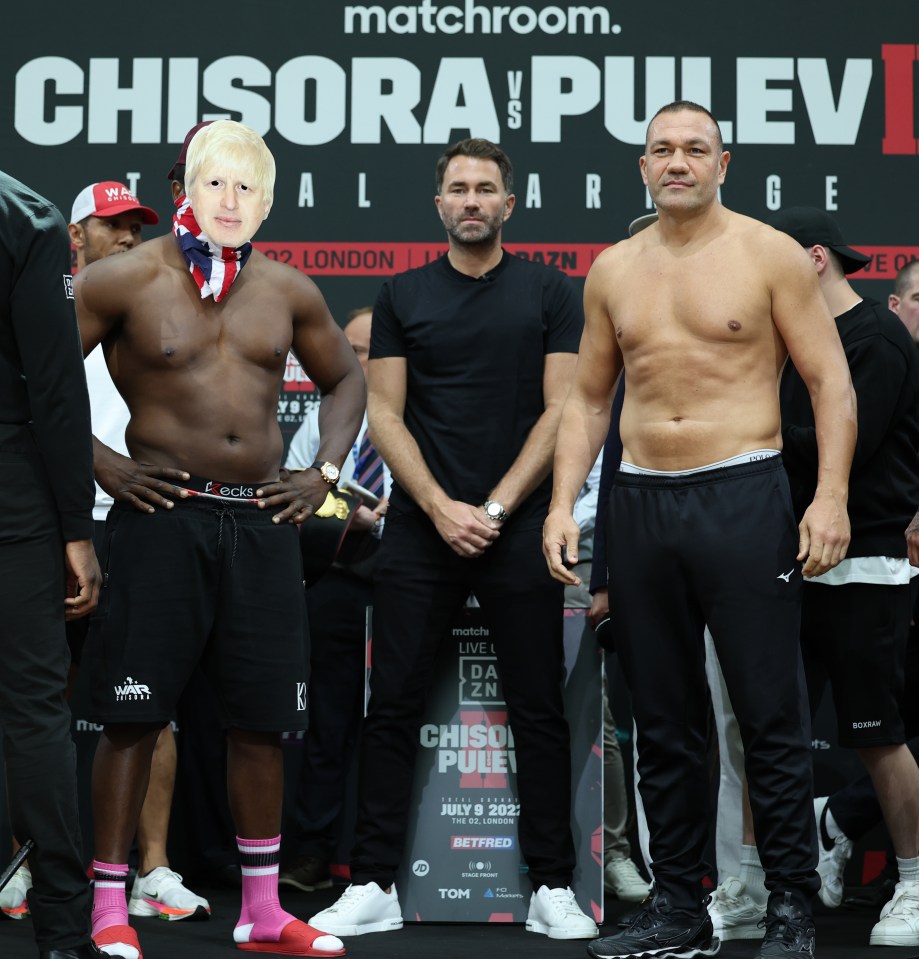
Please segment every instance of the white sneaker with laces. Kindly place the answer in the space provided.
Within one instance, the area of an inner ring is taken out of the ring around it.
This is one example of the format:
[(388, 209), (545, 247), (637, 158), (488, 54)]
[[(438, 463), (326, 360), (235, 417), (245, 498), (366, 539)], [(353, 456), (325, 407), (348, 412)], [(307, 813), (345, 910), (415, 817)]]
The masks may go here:
[(634, 862), (629, 858), (622, 858), (609, 861), (604, 870), (604, 887), (606, 891), (612, 894), (621, 901), (634, 902), (641, 902), (648, 896), (650, 887), (640, 874)]
[(172, 921), (187, 919), (207, 919), (212, 911), (207, 900), (195, 894), (184, 886), (182, 876), (165, 865), (153, 869), (145, 876), (138, 875), (134, 881), (128, 906), (129, 915), (141, 917), (155, 917)]
[(525, 930), (543, 934), (552, 939), (589, 939), (599, 935), (597, 924), (581, 910), (570, 887), (550, 889), (544, 885), (532, 895)]
[(402, 929), (403, 921), (395, 883), (388, 894), (375, 882), (364, 884), (350, 884), (335, 903), (309, 918), (309, 925), (326, 933), (339, 937), (362, 935), (368, 933), (394, 931)]
[(875, 924), (870, 934), (869, 945), (908, 946), (919, 946), (919, 882), (897, 882), (892, 899), (882, 909), (879, 921)]
[(26, 866), (20, 866), (13, 875), (0, 893), (0, 914), (10, 919), (19, 920), (29, 916), (29, 910), (26, 896), (32, 885), (31, 871)]
[(736, 877), (729, 877), (711, 894), (708, 909), (715, 935), (721, 940), (742, 939), (762, 939), (765, 934), (765, 928), (758, 925), (764, 919), (766, 914), (766, 902), (761, 903), (748, 893), (745, 882)]
[(829, 908), (837, 908), (842, 902), (845, 888), (844, 883), (844, 870), (853, 850), (853, 842), (843, 836), (836, 837), (828, 848), (825, 844), (825, 831), (824, 819), (828, 797), (819, 797), (814, 799), (814, 810), (817, 827), (818, 849), (818, 858), (817, 871), (822, 883), (818, 893), (821, 902)]

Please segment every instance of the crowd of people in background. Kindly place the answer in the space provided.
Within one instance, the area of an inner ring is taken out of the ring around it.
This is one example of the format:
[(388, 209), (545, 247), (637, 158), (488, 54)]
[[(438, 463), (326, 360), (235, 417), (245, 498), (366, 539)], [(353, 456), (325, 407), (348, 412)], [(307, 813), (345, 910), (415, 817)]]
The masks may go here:
[[(17, 668), (0, 672), (0, 709), (15, 863), (0, 896), (2, 916), (31, 920), (41, 959), (142, 958), (143, 917), (206, 921), (212, 906), (169, 862), (169, 824), (177, 775), (203, 794), (216, 849), (202, 857), (202, 881), (220, 876), (241, 890), (234, 946), (271, 955), (344, 956), (348, 937), (403, 928), (396, 878), (405, 856), (418, 737), (440, 642), (470, 598), (481, 608), (494, 648), (516, 749), (520, 852), (533, 887), (524, 928), (555, 940), (587, 940), (592, 959), (716, 955), (723, 939), (760, 939), (758, 959), (814, 956), (813, 898), (838, 907), (854, 842), (881, 821), (891, 837), (891, 883), (870, 936), (871, 945), (919, 945), (919, 777), (914, 716), (904, 708), (919, 545), (919, 262), (900, 269), (886, 307), (857, 293), (848, 280), (868, 263), (824, 210), (792, 207), (765, 224), (726, 209), (717, 198), (731, 159), (710, 112), (677, 100), (652, 118), (639, 170), (656, 208), (594, 261), (581, 301), (564, 273), (508, 254), (501, 240), (515, 203), (511, 158), (490, 140), (463, 139), (442, 153), (435, 168), (435, 207), (448, 239), (445, 256), (385, 281), (376, 300), (337, 324), (311, 279), (263, 256), (250, 242), (273, 205), (274, 159), (259, 134), (230, 119), (196, 124), (167, 176), (176, 210), (168, 233), (144, 239), (160, 217), (117, 180), (91, 183), (73, 200), (69, 228), (52, 203), (0, 173), (0, 481), (12, 492), (0, 512), (1, 645)], [(604, 887), (611, 896), (638, 905), (611, 934), (578, 902), (571, 820), (571, 755), (564, 699), (563, 608), (580, 605), (629, 686), (635, 725), (635, 794), (630, 796), (604, 678)], [(93, 766), (93, 850), (80, 850), (68, 698), (79, 666), (102, 730)], [(836, 794), (814, 799), (810, 730), (826, 684), (832, 689), (840, 745), (856, 750), (867, 776)], [(353, 755), (357, 757), (356, 824), (347, 885), (333, 903), (304, 919), (280, 907), (279, 886), (306, 894), (332, 887)], [(289, 351), (297, 358), (321, 395), (285, 451), (275, 406)], [(709, 720), (713, 703), (722, 768), (716, 869), (707, 864)], [(313, 568), (319, 517), (341, 489), (355, 498), (347, 532)], [(285, 795), (280, 733), (304, 733), (299, 776)], [(368, 710), (363, 715), (366, 609), (372, 608), (373, 653)], [(183, 744), (206, 758), (183, 765)]]

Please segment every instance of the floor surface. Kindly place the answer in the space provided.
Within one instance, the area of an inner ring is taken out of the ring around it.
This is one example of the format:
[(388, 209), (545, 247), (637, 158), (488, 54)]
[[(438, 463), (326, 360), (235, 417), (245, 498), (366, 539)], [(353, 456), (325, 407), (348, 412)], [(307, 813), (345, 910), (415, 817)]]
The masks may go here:
[[(544, 959), (584, 959), (586, 941), (557, 941), (525, 931), (521, 925), (495, 925), (407, 924), (401, 932), (369, 935), (346, 940), (350, 959)], [(241, 954), (232, 943), (232, 931), (238, 912), (238, 891), (222, 889), (211, 890), (195, 885), (195, 890), (209, 898), (214, 913), (208, 922), (167, 922), (155, 919), (131, 920), (138, 928), (144, 959), (224, 959)], [(868, 947), (868, 935), (877, 916), (870, 912), (841, 909), (828, 912), (818, 905), (816, 959), (919, 959), (919, 948)], [(30, 920), (0, 922), (0, 959), (36, 959), (37, 951), (32, 936)], [(310, 894), (282, 891), (282, 905), (304, 920), (336, 899), (341, 887)], [(720, 954), (725, 959), (751, 959), (757, 953), (757, 941), (732, 941), (723, 944)], [(607, 936), (615, 931), (615, 920), (628, 906), (610, 898), (606, 904), (607, 921), (600, 931)]]

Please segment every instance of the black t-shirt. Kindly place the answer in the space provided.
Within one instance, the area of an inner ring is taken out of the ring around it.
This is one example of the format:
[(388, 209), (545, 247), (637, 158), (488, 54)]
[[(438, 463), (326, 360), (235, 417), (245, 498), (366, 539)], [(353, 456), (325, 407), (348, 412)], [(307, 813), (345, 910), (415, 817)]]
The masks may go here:
[[(850, 478), (848, 506), (852, 538), (847, 555), (906, 557), (907, 547), (904, 532), (919, 505), (919, 357), (909, 333), (899, 318), (869, 297), (835, 319), (849, 366), (857, 401), (858, 435)], [(783, 453), (798, 521), (812, 500), (816, 487), (818, 452), (813, 412), (807, 388), (790, 359), (781, 379), (780, 400), (783, 428)]]
[[(544, 359), (548, 353), (577, 353), (583, 324), (582, 308), (572, 285), (562, 272), (505, 253), (499, 265), (484, 277), (476, 279), (454, 270), (446, 255), (425, 266), (396, 275), (383, 285), (374, 308), (370, 358), (405, 357), (407, 361), (407, 390), (404, 420), (433, 476), (451, 498), (479, 505), (513, 464), (533, 426), (544, 411), (543, 388)], [(512, 515), (514, 525), (543, 521), (552, 483), (549, 477)], [(407, 512), (420, 509), (394, 480), (391, 501), (393, 508)]]

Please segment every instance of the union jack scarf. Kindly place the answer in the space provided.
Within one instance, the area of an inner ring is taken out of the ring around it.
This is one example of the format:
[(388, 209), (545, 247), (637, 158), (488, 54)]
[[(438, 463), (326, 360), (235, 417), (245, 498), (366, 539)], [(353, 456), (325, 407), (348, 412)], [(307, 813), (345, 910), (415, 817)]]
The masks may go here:
[(252, 243), (246, 242), (237, 248), (219, 247), (213, 244), (203, 232), (196, 220), (189, 199), (184, 194), (175, 199), (177, 210), (173, 217), (173, 231), (177, 238), (180, 249), (187, 263), (191, 274), (199, 288), (202, 300), (211, 294), (217, 303), (225, 296), (247, 261), (252, 251)]

